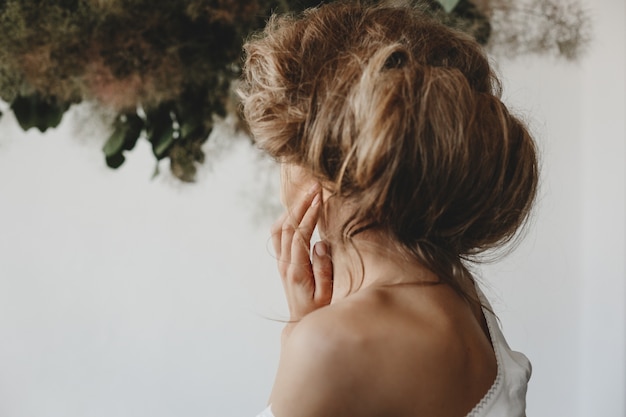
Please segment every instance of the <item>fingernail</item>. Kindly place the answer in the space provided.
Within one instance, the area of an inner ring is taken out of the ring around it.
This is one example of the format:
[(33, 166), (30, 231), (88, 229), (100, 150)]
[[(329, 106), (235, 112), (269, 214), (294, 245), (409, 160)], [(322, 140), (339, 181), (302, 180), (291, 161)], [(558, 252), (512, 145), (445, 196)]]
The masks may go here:
[(314, 198), (311, 204), (312, 208), (313, 207), (317, 206), (320, 202), (320, 194), (318, 193)]
[(319, 242), (317, 242), (314, 247), (315, 253), (319, 256), (325, 256), (327, 253), (327, 247), (325, 243), (326, 242), (321, 241)]
[(311, 195), (315, 194), (321, 188), (320, 184), (316, 182), (313, 186), (309, 189), (308, 194)]

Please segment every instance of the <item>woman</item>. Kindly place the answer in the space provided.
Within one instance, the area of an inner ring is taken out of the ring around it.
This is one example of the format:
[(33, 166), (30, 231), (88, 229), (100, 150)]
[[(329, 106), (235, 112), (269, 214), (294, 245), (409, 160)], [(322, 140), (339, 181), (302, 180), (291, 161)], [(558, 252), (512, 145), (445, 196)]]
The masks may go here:
[[(268, 409), (261, 416), (291, 417), (523, 416), (527, 383), (531, 366), (524, 356), (509, 349), (488, 306), (466, 265), (471, 257), (510, 241), (527, 218), (537, 186), (537, 164), (534, 144), (525, 127), (499, 101), (499, 85), (480, 47), (472, 40), (433, 21), (415, 9), (343, 4), (331, 4), (307, 11), (300, 17), (272, 17), (263, 34), (247, 43), (242, 96), (245, 116), (258, 145), (282, 164), (283, 200), (286, 210), (271, 232), (291, 316), (283, 332), (280, 362)], [(316, 225), (322, 238), (310, 252), (309, 242)]]

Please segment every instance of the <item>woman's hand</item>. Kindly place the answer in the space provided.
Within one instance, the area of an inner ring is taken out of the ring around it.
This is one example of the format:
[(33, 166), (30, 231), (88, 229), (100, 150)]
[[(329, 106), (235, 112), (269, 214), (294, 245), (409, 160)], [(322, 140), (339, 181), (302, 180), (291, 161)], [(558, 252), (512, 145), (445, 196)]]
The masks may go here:
[(295, 202), (289, 210), (279, 218), (272, 228), (272, 240), (277, 259), (279, 272), (281, 276), (289, 308), (291, 321), (297, 322), (312, 311), (330, 304), (333, 284), (332, 275), (332, 263), (326, 242), (316, 242), (311, 260), (310, 240), (315, 227), (318, 221), (321, 207), (321, 187), (317, 183), (304, 195)]

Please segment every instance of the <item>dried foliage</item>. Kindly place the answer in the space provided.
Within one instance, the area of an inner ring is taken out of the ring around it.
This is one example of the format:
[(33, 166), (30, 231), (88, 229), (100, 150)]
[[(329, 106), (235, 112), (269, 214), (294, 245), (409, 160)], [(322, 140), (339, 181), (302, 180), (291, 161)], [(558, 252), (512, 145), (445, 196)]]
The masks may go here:
[[(183, 181), (194, 181), (197, 163), (205, 161), (202, 146), (212, 129), (214, 115), (224, 115), (228, 109), (230, 83), (238, 77), (241, 46), (247, 34), (262, 27), (271, 12), (299, 11), (318, 4), (319, 0), (173, 0), (159, 2), (144, 0), (0, 0), (0, 95), (0, 99), (10, 104), (23, 129), (35, 127), (43, 131), (58, 124), (70, 105), (87, 100), (118, 112), (113, 133), (103, 148), (108, 165), (114, 168), (124, 163), (124, 153), (132, 149), (139, 138), (144, 137), (151, 142), (156, 160), (169, 158), (172, 172)], [(585, 13), (574, 3), (565, 4), (557, 0), (460, 0), (448, 14), (437, 0), (385, 0), (392, 3), (407, 3), (423, 9), (445, 23), (465, 31), (495, 51), (514, 55), (528, 53), (552, 53), (574, 60), (588, 39), (588, 25)], [(384, 0), (362, 0), (370, 3)]]
[(492, 29), (492, 35), (487, 48), (495, 54), (511, 57), (530, 54), (547, 55), (563, 58), (572, 61), (578, 59), (584, 52), (590, 43), (591, 35), (591, 22), (588, 13), (579, 1), (573, 0), (493, 0), (487, 2), (483, 1), (483, 12), (491, 17)]
[(103, 150), (110, 167), (117, 167), (124, 162), (124, 151), (131, 149), (143, 132), (152, 144), (156, 159), (169, 158), (173, 173), (183, 181), (193, 181), (197, 164), (204, 160), (202, 145), (212, 130), (213, 115), (224, 115), (231, 80), (238, 76), (238, 63), (243, 39), (250, 31), (262, 27), (271, 10), (287, 11), (290, 5), (280, 0), (172, 0), (157, 3), (146, 0), (0, 0), (0, 96), (2, 100), (12, 104), (12, 108), (23, 128), (36, 127), (43, 131), (58, 124), (63, 113), (70, 105), (85, 100), (94, 101), (119, 113), (112, 135)]
[(172, 0), (156, 3), (145, 0), (58, 0), (54, 1), (22, 0), (5, 0), (0, 7), (0, 65), (3, 73), (0, 89), (0, 98), (10, 102), (18, 94), (27, 94), (34, 91), (67, 102), (74, 102), (84, 99), (95, 99), (119, 109), (131, 108), (140, 103), (149, 106), (176, 98), (185, 87), (208, 84), (219, 84), (218, 80), (234, 73), (229, 65), (237, 61), (243, 37), (251, 30), (262, 25), (270, 9), (279, 5), (278, 2), (223, 0)]
[(414, 0), (411, 4), (418, 5), (426, 3), (436, 18), (448, 25), (470, 34), (492, 54), (512, 58), (524, 55), (540, 55), (557, 57), (572, 61), (578, 59), (589, 45), (591, 37), (591, 21), (588, 13), (579, 0), (459, 0), (450, 13), (446, 13), (436, 0)]

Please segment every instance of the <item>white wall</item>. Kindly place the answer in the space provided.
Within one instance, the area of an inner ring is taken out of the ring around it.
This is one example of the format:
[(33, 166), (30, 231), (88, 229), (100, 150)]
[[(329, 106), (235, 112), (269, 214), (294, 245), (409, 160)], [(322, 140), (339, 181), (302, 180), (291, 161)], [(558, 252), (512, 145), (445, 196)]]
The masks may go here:
[(625, 53), (626, 47), (624, 2), (620, 0), (602, 0), (587, 4), (594, 20), (594, 38), (589, 51), (580, 64), (570, 65), (535, 59), (506, 62), (501, 65), (506, 91), (506, 101), (527, 116), (542, 150), (542, 185), (532, 230), (517, 251), (500, 263), (484, 268), (486, 280), (495, 287), (496, 306), (511, 345), (523, 351), (532, 359), (534, 367), (528, 398), (528, 414), (535, 416), (626, 416), (626, 205), (626, 156)]
[(626, 191), (626, 65), (626, 34), (625, 25), (626, 7), (623, 0), (603, 0), (596, 10), (596, 42), (584, 65), (582, 115), (582, 198), (582, 274), (581, 355), (582, 359), (581, 388), (584, 395), (581, 404), (583, 415), (615, 415), (618, 409), (626, 417), (626, 328), (624, 319), (626, 315)]
[(115, 173), (104, 166), (100, 149), (105, 133), (95, 126), (86, 126), (76, 133), (77, 117), (69, 117), (57, 130), (43, 136), (37, 132), (21, 133), (7, 113), (0, 122), (0, 417), (236, 416), (255, 415), (267, 400), (277, 358), (280, 325), (265, 318), (284, 318), (280, 285), (274, 274), (274, 263), (266, 248), (269, 217), (259, 222), (266, 183), (253, 172), (261, 167), (248, 144), (239, 140), (223, 161), (204, 168), (198, 185), (182, 186), (166, 176), (150, 181), (154, 167), (149, 149), (144, 145), (131, 154), (127, 164)]
[(626, 158), (625, 51), (626, 47), (624, 2), (620, 0), (601, 0), (588, 4), (594, 20), (594, 38), (590, 50), (580, 64), (571, 65), (535, 59), (519, 60), (502, 64), (506, 101), (525, 115), (537, 137), (542, 153), (542, 184), (532, 230), (517, 251), (500, 263), (484, 268), (485, 277), (494, 288), (496, 307), (511, 345), (525, 352), (533, 360), (534, 369), (528, 397), (528, 414), (535, 416), (626, 416), (626, 205)]
[(527, 236), (514, 253), (499, 263), (484, 268), (485, 279), (494, 287), (494, 307), (498, 313), (511, 346), (524, 352), (533, 362), (533, 375), (528, 395), (528, 415), (533, 416), (577, 416), (578, 404), (573, 399), (582, 394), (575, 382), (580, 374), (579, 348), (580, 328), (580, 265), (576, 262), (580, 257), (580, 225), (582, 220), (580, 210), (580, 136), (579, 129), (581, 93), (579, 86), (581, 74), (578, 68), (561, 63), (548, 63), (544, 60), (527, 59), (501, 65), (501, 70), (505, 83), (505, 101), (529, 123), (538, 143), (541, 154), (541, 181), (537, 204)]
[[(0, 120), (0, 417), (92, 417), (253, 416), (265, 405), (276, 365), (281, 324), (270, 320), (283, 318), (286, 310), (268, 246), (268, 229), (272, 218), (266, 214), (276, 191), (271, 172), (243, 140), (234, 141), (230, 149), (210, 148), (218, 154), (202, 171), (197, 185), (179, 185), (166, 174), (150, 181), (154, 166), (147, 145), (133, 151), (120, 171), (105, 168), (100, 150), (105, 134), (99, 120), (85, 120), (84, 109), (76, 109), (55, 131), (22, 133), (8, 112)], [(528, 59), (501, 63), (506, 101), (532, 125), (542, 151), (543, 183), (531, 230), (516, 252), (501, 262), (484, 268), (483, 275), (511, 346), (526, 353), (535, 365), (528, 398), (529, 416), (625, 416), (626, 369), (625, 258), (625, 178), (624, 3), (620, 0), (600, 0), (590, 5), (596, 17), (596, 40), (583, 63), (569, 65), (545, 59)], [(225, 127), (220, 136), (227, 139), (233, 135)]]

